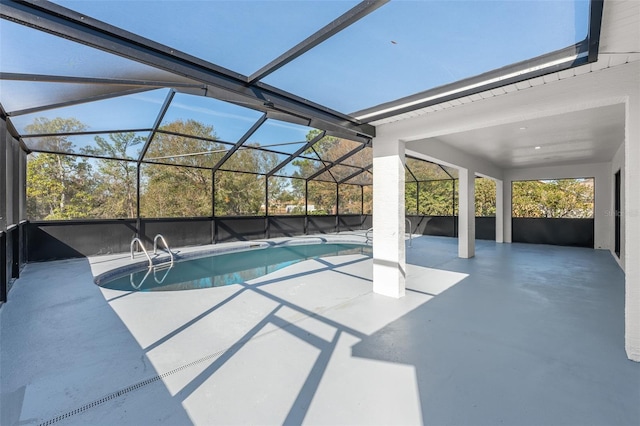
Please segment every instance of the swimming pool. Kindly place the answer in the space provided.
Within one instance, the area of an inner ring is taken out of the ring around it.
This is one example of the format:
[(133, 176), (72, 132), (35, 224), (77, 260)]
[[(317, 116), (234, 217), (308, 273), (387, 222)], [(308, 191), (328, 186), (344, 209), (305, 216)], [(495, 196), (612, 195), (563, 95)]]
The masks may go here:
[(245, 251), (213, 255), (175, 262), (172, 267), (165, 266), (152, 268), (144, 267), (122, 274), (110, 274), (105, 279), (97, 278), (95, 283), (104, 288), (125, 291), (176, 291), (217, 287), (245, 282), (278, 270), (301, 261), (313, 258), (353, 254), (372, 255), (372, 246), (342, 243), (324, 243), (322, 244), (308, 244), (273, 246), (265, 248), (259, 247)]

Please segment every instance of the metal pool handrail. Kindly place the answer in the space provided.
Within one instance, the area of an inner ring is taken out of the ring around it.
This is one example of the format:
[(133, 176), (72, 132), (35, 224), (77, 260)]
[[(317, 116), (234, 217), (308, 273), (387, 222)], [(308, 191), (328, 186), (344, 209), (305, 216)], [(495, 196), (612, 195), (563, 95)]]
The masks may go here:
[(168, 245), (165, 238), (160, 234), (157, 234), (154, 238), (154, 248), (153, 253), (157, 255), (158, 241), (159, 239), (164, 245), (167, 252), (169, 253), (170, 257), (170, 264), (172, 267), (174, 262), (174, 258), (173, 254)]
[(373, 232), (373, 228), (374, 227), (370, 228), (366, 231), (365, 236), (366, 239), (365, 242), (367, 244), (371, 242), (372, 244), (372, 237), (370, 237), (370, 233)]
[(134, 259), (134, 246), (136, 242), (137, 242), (139, 246), (142, 250), (146, 256), (148, 260), (150, 269), (152, 266), (153, 268), (153, 264), (152, 260), (140, 239), (136, 237), (134, 237), (131, 242), (130, 247), (131, 259)]
[(139, 290), (142, 286), (142, 285), (145, 281), (149, 275), (153, 268), (151, 267), (150, 266), (147, 270), (147, 271), (140, 283), (137, 286), (134, 282), (134, 273), (130, 273), (130, 283), (133, 288), (137, 290)]
[[(158, 265), (153, 268), (153, 273), (154, 281), (158, 284), (163, 284), (169, 273), (173, 267), (173, 263), (163, 263), (165, 264)], [(156, 273), (158, 270), (164, 270), (162, 269), (166, 270), (166, 271), (162, 277), (162, 278), (158, 279), (158, 277)]]

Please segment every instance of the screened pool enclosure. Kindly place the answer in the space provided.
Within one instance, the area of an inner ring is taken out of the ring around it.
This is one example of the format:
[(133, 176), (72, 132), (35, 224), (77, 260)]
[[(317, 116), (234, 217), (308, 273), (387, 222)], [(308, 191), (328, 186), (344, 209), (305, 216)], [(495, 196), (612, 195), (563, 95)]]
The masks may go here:
[[(293, 1), (111, 2), (52, 1), (0, 1), (1, 28), (0, 109), (2, 116), (2, 174), (9, 178), (2, 186), (2, 227), (7, 263), (126, 251), (133, 235), (148, 239), (160, 231), (176, 246), (321, 232), (366, 229), (371, 226), (375, 125), (414, 110), (595, 61), (602, 9), (602, 1), (518, 2)], [(456, 236), (457, 169), (407, 156), (405, 206), (414, 231)], [(478, 216), (490, 216), (496, 211), (489, 200)]]

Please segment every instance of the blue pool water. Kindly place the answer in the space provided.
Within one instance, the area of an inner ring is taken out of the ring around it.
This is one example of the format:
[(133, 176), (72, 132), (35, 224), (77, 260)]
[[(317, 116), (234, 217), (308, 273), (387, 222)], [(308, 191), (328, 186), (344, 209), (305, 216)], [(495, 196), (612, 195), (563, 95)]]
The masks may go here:
[(150, 269), (145, 267), (131, 273), (97, 283), (102, 287), (116, 290), (129, 291), (173, 291), (216, 287), (245, 282), (278, 270), (290, 265), (307, 259), (350, 254), (362, 254), (368, 256), (372, 254), (371, 247), (354, 244), (319, 244), (278, 246), (233, 253), (222, 254), (177, 262), (170, 268), (162, 268)]

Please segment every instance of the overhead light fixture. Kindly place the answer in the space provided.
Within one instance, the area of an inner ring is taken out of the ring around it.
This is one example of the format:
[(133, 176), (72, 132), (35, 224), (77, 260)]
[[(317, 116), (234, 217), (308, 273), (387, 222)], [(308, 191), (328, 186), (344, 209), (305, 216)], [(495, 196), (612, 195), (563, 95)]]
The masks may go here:
[(528, 128), (526, 127), (520, 127), (519, 130), (525, 130)]
[(541, 149), (541, 147), (539, 146), (535, 146), (534, 149), (537, 150)]

